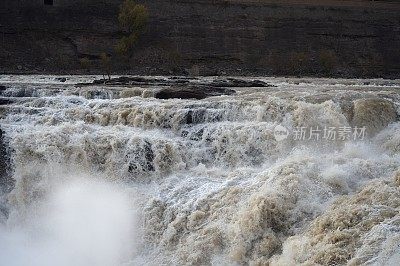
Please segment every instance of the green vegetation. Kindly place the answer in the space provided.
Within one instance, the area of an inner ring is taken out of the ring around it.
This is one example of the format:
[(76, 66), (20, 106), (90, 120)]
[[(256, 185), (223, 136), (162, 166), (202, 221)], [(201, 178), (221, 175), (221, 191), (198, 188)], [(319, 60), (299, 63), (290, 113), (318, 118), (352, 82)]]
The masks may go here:
[(116, 49), (119, 54), (124, 55), (130, 57), (140, 35), (144, 32), (149, 16), (147, 8), (144, 5), (138, 4), (133, 0), (125, 0), (122, 4), (120, 8), (120, 12), (118, 16), (119, 23), (121, 27), (127, 35), (121, 38), (118, 43)]
[(79, 60), (81, 68), (87, 70), (85, 71), (89, 71), (91, 64), (91, 62), (89, 58), (85, 57), (83, 58), (82, 58)]

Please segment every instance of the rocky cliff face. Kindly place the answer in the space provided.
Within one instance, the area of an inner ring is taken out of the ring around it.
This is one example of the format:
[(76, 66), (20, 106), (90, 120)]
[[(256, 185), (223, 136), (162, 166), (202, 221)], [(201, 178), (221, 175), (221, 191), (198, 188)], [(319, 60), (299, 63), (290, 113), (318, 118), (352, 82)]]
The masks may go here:
[[(400, 4), (393, 1), (334, 1), (299, 1), (203, 0), (147, 0), (143, 4), (148, 6), (151, 17), (146, 34), (142, 37), (131, 63), (116, 59), (114, 69), (119, 71), (128, 70), (135, 72), (157, 73), (161, 74), (179, 72), (184, 68), (203, 74), (302, 74), (354, 76), (377, 76), (396, 77), (400, 72)], [(92, 60), (92, 69), (98, 68), (99, 54), (103, 52), (113, 55), (115, 43), (121, 35), (116, 19), (120, 1), (75, 1), (73, 5), (64, 1), (54, 1), (54, 6), (43, 6), (41, 0), (29, 5), (21, 1), (3, 0), (0, 4), (0, 30), (1, 34), (0, 67), (3, 71), (75, 71), (80, 69), (79, 59), (86, 58)]]

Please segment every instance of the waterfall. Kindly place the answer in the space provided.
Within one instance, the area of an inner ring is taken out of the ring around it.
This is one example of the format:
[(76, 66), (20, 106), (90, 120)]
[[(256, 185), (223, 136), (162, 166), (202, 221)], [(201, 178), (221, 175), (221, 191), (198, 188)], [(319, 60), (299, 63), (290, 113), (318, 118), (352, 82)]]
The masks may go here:
[[(275, 86), (267, 87), (237, 87), (232, 95), (211, 96), (202, 100), (186, 99), (156, 99), (154, 95), (161, 86), (107, 86), (98, 84), (81, 88), (73, 84), (94, 80), (93, 76), (69, 77), (64, 83), (51, 76), (0, 76), (0, 84), (6, 87), (0, 94), (9, 104), (0, 105), (0, 123), (4, 148), (2, 159), (8, 158), (9, 171), (2, 173), (1, 191), (0, 264), (9, 265), (236, 265), (357, 264), (398, 264), (400, 248), (400, 122), (400, 81), (273, 78), (259, 79)], [(192, 82), (213, 82), (212, 78), (201, 78)]]

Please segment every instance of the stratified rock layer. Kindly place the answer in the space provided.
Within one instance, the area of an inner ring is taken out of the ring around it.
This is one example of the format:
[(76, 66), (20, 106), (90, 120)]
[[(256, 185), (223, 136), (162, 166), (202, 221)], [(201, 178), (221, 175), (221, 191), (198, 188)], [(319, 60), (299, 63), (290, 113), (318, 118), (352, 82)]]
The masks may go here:
[[(142, 37), (132, 61), (127, 63), (115, 58), (113, 69), (120, 72), (129, 70), (137, 73), (160, 74), (178, 73), (201, 74), (301, 74), (354, 76), (377, 76), (396, 77), (400, 72), (399, 64), (400, 58), (400, 4), (395, 1), (327, 1), (260, 1), (240, 0), (236, 1), (204, 0), (191, 1), (183, 0), (153, 1), (141, 1), (149, 8), (150, 18), (146, 33)], [(23, 72), (30, 71), (63, 72), (77, 71), (84, 72), (78, 61), (83, 58), (91, 60), (92, 71), (100, 71), (99, 55), (104, 52), (114, 55), (114, 47), (121, 34), (117, 21), (118, 7), (122, 0), (95, 1), (91, 0), (55, 1), (53, 6), (44, 6), (42, 1), (21, 1), (3, 0), (0, 4), (0, 32), (3, 36), (0, 51), (0, 70)]]

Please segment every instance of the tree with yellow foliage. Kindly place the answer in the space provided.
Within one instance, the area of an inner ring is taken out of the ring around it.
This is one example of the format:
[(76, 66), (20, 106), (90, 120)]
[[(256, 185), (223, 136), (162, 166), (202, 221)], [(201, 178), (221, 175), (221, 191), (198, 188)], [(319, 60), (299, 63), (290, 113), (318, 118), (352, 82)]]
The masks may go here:
[(118, 17), (119, 23), (121, 27), (127, 35), (121, 38), (118, 43), (116, 49), (121, 55), (130, 56), (137, 41), (140, 35), (144, 32), (149, 16), (147, 8), (143, 4), (138, 4), (133, 0), (125, 0), (120, 7), (120, 11)]

